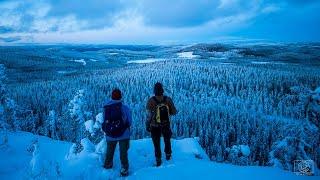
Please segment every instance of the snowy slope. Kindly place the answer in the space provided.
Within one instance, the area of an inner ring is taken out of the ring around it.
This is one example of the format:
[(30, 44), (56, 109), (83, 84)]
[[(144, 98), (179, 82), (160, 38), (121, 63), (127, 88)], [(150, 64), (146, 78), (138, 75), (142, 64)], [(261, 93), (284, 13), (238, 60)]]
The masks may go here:
[[(103, 156), (105, 148), (104, 141), (95, 147), (90, 145), (79, 154), (75, 155), (69, 154), (69, 150), (72, 144), (68, 142), (57, 141), (43, 136), (38, 136), (25, 132), (17, 132), (15, 133), (8, 133), (8, 144), (3, 144), (2, 138), (0, 148), (0, 179), (98, 179), (119, 179), (119, 157), (117, 149), (114, 161), (114, 166), (113, 170), (105, 170), (102, 168)], [(274, 168), (266, 167), (253, 167), (237, 166), (211, 162), (195, 139), (190, 138), (179, 140), (173, 140), (173, 158), (170, 162), (164, 161), (163, 165), (158, 168), (153, 166), (154, 161), (153, 156), (153, 147), (150, 139), (131, 140), (129, 153), (130, 167), (130, 176), (126, 179), (195, 179), (199, 178), (204, 179), (270, 179), (274, 180), (279, 179), (317, 179), (320, 177), (314, 177), (298, 176), (293, 173)], [(38, 145), (38, 154), (32, 155), (34, 144)], [(1, 139), (4, 133), (1, 133)]]

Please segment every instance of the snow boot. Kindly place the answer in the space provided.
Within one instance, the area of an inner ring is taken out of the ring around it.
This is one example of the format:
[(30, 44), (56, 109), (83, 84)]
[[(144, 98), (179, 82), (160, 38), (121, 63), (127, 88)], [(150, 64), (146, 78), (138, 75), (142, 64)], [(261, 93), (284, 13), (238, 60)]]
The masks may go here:
[(104, 168), (107, 169), (112, 169), (114, 167), (111, 165), (104, 165)]
[(171, 160), (171, 154), (166, 154), (166, 160)]
[(120, 175), (123, 177), (125, 177), (129, 175), (128, 169), (122, 168), (121, 167)]
[(162, 162), (162, 160), (160, 159), (156, 159), (156, 165), (157, 167), (161, 166)]

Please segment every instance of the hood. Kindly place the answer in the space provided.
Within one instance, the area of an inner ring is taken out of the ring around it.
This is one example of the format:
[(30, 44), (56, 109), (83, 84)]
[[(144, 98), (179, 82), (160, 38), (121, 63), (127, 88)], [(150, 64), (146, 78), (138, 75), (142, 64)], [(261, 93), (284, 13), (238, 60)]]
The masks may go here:
[(107, 100), (105, 104), (104, 105), (104, 106), (113, 104), (118, 103), (122, 102), (121, 103), (124, 101), (120, 100)]

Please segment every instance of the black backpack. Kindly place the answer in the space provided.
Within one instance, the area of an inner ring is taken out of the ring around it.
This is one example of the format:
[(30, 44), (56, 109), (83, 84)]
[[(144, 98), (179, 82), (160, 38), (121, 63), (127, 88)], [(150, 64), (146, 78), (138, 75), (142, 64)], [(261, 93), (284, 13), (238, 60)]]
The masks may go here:
[(169, 108), (167, 104), (164, 102), (166, 102), (166, 98), (168, 97), (164, 96), (162, 101), (158, 101), (155, 96), (153, 98), (157, 105), (155, 110), (154, 119), (155, 117), (155, 122), (161, 124), (168, 124), (170, 122), (169, 119)]
[(124, 122), (124, 120), (122, 114), (122, 103), (120, 102), (121, 103), (117, 103), (109, 105), (104, 106), (104, 121), (102, 125), (102, 128), (104, 132), (105, 132), (107, 136), (114, 138), (120, 137), (125, 131), (128, 127), (128, 124)]

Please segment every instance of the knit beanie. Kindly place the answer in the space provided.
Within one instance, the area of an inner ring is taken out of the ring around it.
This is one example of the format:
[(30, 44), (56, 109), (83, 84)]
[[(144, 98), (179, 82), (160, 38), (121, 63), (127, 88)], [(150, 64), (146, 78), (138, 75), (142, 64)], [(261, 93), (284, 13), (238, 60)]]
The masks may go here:
[(121, 92), (119, 89), (114, 89), (112, 92), (112, 97), (111, 95), (112, 100), (121, 100), (122, 97)]

